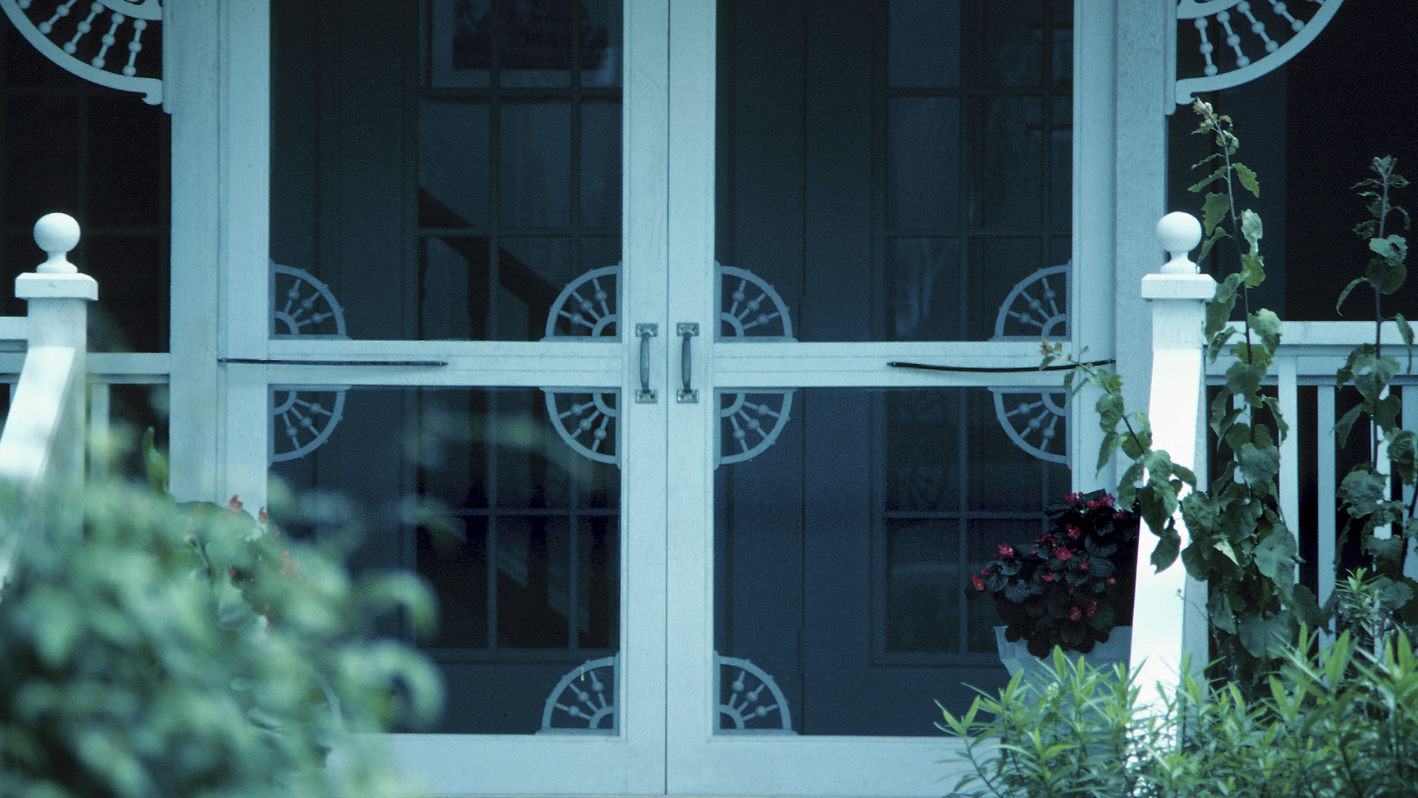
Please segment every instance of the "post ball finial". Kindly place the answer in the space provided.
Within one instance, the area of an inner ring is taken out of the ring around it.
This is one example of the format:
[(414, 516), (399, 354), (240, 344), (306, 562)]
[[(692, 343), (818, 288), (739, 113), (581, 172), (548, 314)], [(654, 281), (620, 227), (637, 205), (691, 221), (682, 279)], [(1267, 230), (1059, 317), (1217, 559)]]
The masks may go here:
[(1188, 259), (1187, 254), (1201, 243), (1202, 235), (1202, 225), (1193, 215), (1183, 212), (1173, 212), (1166, 215), (1157, 223), (1156, 230), (1157, 239), (1162, 248), (1170, 254), (1170, 260), (1160, 268), (1163, 274), (1194, 274), (1198, 272), (1197, 265)]
[(67, 254), (76, 247), (80, 239), (80, 228), (76, 220), (65, 213), (48, 213), (39, 219), (34, 226), (34, 239), (37, 245), (49, 255), (48, 259), (36, 268), (39, 273), (75, 273), (79, 269), (67, 260)]

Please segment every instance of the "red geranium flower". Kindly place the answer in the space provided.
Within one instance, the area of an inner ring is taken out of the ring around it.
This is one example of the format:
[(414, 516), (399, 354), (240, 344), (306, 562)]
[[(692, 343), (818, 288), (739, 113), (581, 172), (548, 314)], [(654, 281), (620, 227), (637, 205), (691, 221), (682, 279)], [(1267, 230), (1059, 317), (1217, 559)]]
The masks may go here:
[(1069, 617), (1070, 621), (1080, 621), (1083, 617), (1083, 611), (1076, 606), (1071, 609)]
[(1054, 550), (1054, 556), (1059, 559), (1064, 561), (1068, 561), (1072, 559), (1072, 552), (1066, 548), (1061, 547)]
[(985, 586), (982, 580), (978, 576), (972, 575), (971, 578), (972, 583), (976, 591), (985, 591)]
[(1000, 557), (1011, 557), (1015, 555), (1011, 545), (1007, 543), (1001, 543), (998, 548)]

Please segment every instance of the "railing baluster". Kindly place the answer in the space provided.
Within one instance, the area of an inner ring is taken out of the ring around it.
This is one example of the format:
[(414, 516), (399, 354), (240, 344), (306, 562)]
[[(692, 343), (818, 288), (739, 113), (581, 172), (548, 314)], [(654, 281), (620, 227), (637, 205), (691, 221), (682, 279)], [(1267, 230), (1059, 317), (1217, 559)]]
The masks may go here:
[(1318, 599), (1322, 606), (1334, 591), (1336, 579), (1335, 573), (1336, 553), (1336, 472), (1335, 407), (1337, 390), (1332, 383), (1317, 386), (1317, 521)]
[[(1279, 476), (1279, 500), (1281, 512), (1285, 522), (1298, 541), (1300, 531), (1299, 527), (1300, 501), (1299, 493), (1300, 473), (1298, 438), (1299, 425), (1298, 402), (1298, 361), (1295, 355), (1282, 355), (1277, 358), (1277, 389), (1280, 414), (1292, 427), (1289, 434), (1279, 445), (1281, 469)], [(1298, 582), (1300, 575), (1298, 562), (1295, 567), (1295, 577)]]

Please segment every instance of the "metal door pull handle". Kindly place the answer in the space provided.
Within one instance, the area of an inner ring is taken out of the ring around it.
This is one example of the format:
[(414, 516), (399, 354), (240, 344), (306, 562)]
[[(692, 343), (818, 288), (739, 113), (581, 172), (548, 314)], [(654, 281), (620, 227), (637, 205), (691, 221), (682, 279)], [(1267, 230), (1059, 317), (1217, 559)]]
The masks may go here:
[(695, 323), (677, 323), (676, 333), (682, 338), (682, 348), (681, 367), (683, 388), (677, 392), (677, 402), (682, 403), (697, 403), (699, 399), (699, 392), (691, 387), (692, 370), (691, 351), (691, 338), (699, 335), (699, 325)]
[(640, 354), (639, 367), (641, 387), (635, 394), (636, 403), (655, 403), (657, 399), (657, 392), (650, 388), (650, 359), (649, 344), (650, 338), (657, 336), (658, 326), (650, 322), (649, 324), (637, 324), (635, 330), (636, 334), (640, 339)]

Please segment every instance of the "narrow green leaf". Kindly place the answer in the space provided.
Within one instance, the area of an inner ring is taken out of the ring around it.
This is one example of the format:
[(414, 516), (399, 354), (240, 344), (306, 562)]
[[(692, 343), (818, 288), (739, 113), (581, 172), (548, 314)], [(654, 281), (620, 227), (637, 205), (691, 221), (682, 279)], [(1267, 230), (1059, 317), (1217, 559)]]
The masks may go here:
[(1238, 174), (1242, 186), (1251, 192), (1256, 198), (1260, 198), (1260, 191), (1258, 181), (1255, 172), (1243, 164), (1237, 162), (1234, 166)]
[(1199, 192), (1204, 188), (1215, 181), (1224, 179), (1226, 172), (1226, 168), (1222, 165), (1205, 178), (1189, 187), (1187, 191), (1195, 193)]
[(1394, 315), (1394, 320), (1399, 331), (1402, 340), (1406, 348), (1408, 357), (1408, 364), (1407, 373), (1412, 373), (1413, 367), (1413, 346), (1414, 334), (1412, 329), (1405, 317), (1400, 313)]
[(1342, 315), (1341, 307), (1348, 295), (1359, 285), (1367, 283), (1367, 279), (1361, 277), (1353, 279), (1341, 292), (1335, 306), (1336, 313)]
[(1101, 473), (1111, 460), (1118, 448), (1122, 437), (1118, 432), (1110, 431), (1106, 433), (1099, 452), (1096, 472)]

